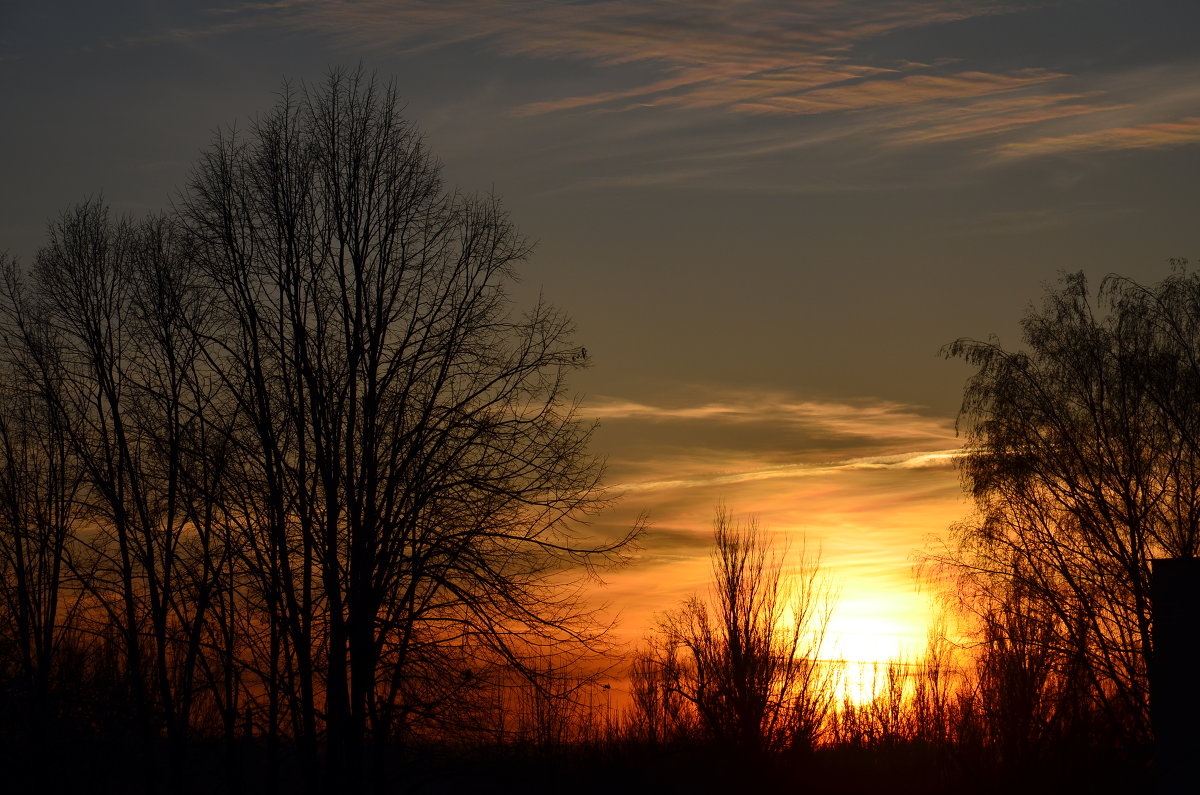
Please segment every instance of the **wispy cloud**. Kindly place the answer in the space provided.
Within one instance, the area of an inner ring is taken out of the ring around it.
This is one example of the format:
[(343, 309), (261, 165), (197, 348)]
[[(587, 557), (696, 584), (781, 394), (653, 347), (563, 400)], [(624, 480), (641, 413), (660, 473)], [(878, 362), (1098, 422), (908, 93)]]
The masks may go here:
[[(1176, 147), (1196, 142), (1197, 116), (1151, 107), (1157, 95), (1193, 92), (1185, 75), (1159, 74), (1149, 90), (1127, 90), (1137, 71), (1078, 74), (1049, 62), (1038, 68), (1009, 68), (922, 43), (907, 51), (892, 46), (910, 30), (945, 28), (921, 41), (954, 41), (949, 23), (1024, 12), (1048, 3), (1015, 3), (998, 0), (826, 0), (800, 3), (783, 0), (598, 0), (279, 0), (238, 4), (174, 17), (174, 26), (128, 38), (126, 42), (173, 41), (256, 28), (323, 36), (347, 51), (416, 54), (471, 42), (473, 53), (521, 60), (566, 61), (621, 68), (595, 73), (577, 85), (556, 78), (539, 82), (547, 96), (514, 100), (507, 110), (517, 118), (654, 109), (684, 115), (694, 127), (750, 116), (768, 117), (755, 131), (772, 130), (779, 140), (765, 143), (745, 125), (725, 135), (732, 143), (722, 153), (731, 162), (746, 162), (833, 140), (858, 139), (872, 148), (926, 146), (983, 138), (991, 142), (972, 153), (1010, 158), (1046, 153)], [(690, 151), (686, 145), (671, 150), (680, 161), (579, 181), (583, 187), (674, 186), (725, 177), (706, 151)]]
[[(293, 0), (228, 8), (214, 14), (222, 31), (237, 25), (260, 24), (326, 34), (354, 48), (416, 51), (474, 41), (500, 55), (593, 62), (606, 65), (646, 64), (658, 75), (620, 87), (533, 102), (516, 109), (521, 115), (604, 107), (723, 108), (734, 112), (811, 113), (988, 95), (1055, 78), (1054, 74), (1025, 72), (992, 75), (980, 72), (954, 74), (922, 73), (938, 67), (920, 63), (868, 64), (852, 56), (854, 47), (875, 37), (905, 29), (930, 26), (1013, 10), (1009, 3), (964, 0), (828, 0), (800, 3), (777, 0), (697, 0), (684, 4), (667, 0), (608, 0), (604, 2), (546, 2), (542, 0), (359, 0), (355, 2)], [(870, 80), (889, 73), (909, 75), (895, 80)]]
[(996, 74), (981, 72), (963, 72), (955, 74), (917, 74), (895, 79), (876, 79), (793, 94), (781, 94), (763, 100), (738, 104), (737, 109), (759, 112), (806, 114), (885, 107), (916, 105), (929, 102), (970, 99), (1014, 91), (1060, 78), (1065, 75), (1039, 70), (1024, 70), (1013, 74)]
[[(635, 638), (654, 622), (653, 615), (706, 586), (712, 507), (720, 501), (737, 515), (755, 514), (783, 547), (819, 549), (823, 567), (844, 596), (832, 630), (850, 655), (860, 654), (851, 641), (858, 623), (883, 620), (896, 650), (918, 649), (931, 619), (929, 600), (916, 592), (913, 564), (928, 536), (942, 532), (965, 512), (954, 464), (960, 452), (950, 419), (922, 415), (916, 407), (888, 401), (805, 401), (783, 393), (766, 391), (718, 394), (671, 401), (627, 400), (612, 397), (595, 400), (584, 412), (601, 418), (604, 433), (614, 428), (647, 442), (638, 450), (625, 445), (622, 459), (610, 460), (615, 490), (624, 494), (615, 513), (604, 520), (618, 525), (647, 510), (653, 526), (640, 561), (612, 577), (607, 595), (624, 614), (628, 636)], [(756, 428), (767, 428), (776, 443), (762, 447), (751, 442)], [(843, 438), (845, 447), (830, 450), (829, 436)]]
[(602, 2), (527, 0), (287, 0), (225, 9), (223, 15), (265, 14), (274, 23), (329, 33), (361, 47), (436, 46), (473, 39), (490, 41), (495, 49), (506, 54), (599, 61), (611, 64), (653, 61), (685, 68), (713, 64), (740, 65), (743, 71), (761, 71), (772, 66), (793, 65), (805, 52), (836, 50), (858, 41), (900, 29), (938, 24), (1009, 10), (1005, 3), (980, 0), (821, 0), (801, 4), (784, 0), (692, 0), (686, 4), (668, 0), (606, 0)]
[[(1154, 116), (1150, 110), (1118, 123), (1112, 113), (1148, 103), (1147, 94), (1127, 95), (1119, 73), (1086, 80), (1055, 67), (1003, 69), (987, 62), (969, 63), (928, 51), (872, 55), (873, 43), (887, 36), (981, 17), (1018, 13), (1037, 5), (989, 0), (824, 0), (800, 3), (783, 0), (694, 0), (685, 4), (670, 0), (354, 0), (279, 0), (218, 7), (175, 27), (139, 38), (176, 40), (255, 27), (322, 35), (351, 51), (418, 53), (467, 43), (495, 57), (577, 62), (616, 67), (609, 80), (590, 80), (571, 93), (564, 81), (545, 81), (545, 91), (563, 93), (512, 104), (509, 111), (518, 117), (656, 109), (665, 111), (719, 114), (692, 118), (693, 122), (745, 115), (837, 121), (796, 124), (775, 144), (732, 147), (727, 157), (740, 161), (822, 141), (822, 130), (840, 140), (857, 135), (875, 146), (921, 146), (991, 137), (992, 143), (983, 152), (1008, 158), (1054, 152), (1173, 147), (1196, 142), (1197, 117)], [(713, 178), (715, 165), (707, 161), (602, 177), (586, 186), (669, 186)], [(1095, 118), (1095, 124), (1064, 133), (1061, 121)]]
[(531, 115), (574, 109), (616, 105), (620, 109), (655, 106), (687, 109), (716, 108), (751, 110), (756, 102), (769, 102), (772, 97), (787, 96), (829, 85), (863, 78), (892, 71), (887, 69), (842, 63), (830, 56), (808, 56), (808, 63), (796, 64), (797, 57), (786, 64), (754, 64), (734, 63), (678, 68), (668, 78), (618, 91), (604, 92), (527, 104), (519, 109), (519, 113)]
[(960, 452), (956, 449), (923, 451), (856, 458), (819, 464), (799, 463), (740, 468), (739, 472), (718, 471), (688, 478), (615, 484), (613, 488), (625, 494), (632, 494), (682, 488), (724, 487), (755, 481), (778, 479), (823, 477), (840, 472), (867, 470), (942, 468), (952, 467)]
[(1067, 135), (1042, 137), (1031, 140), (1007, 142), (995, 148), (995, 152), (1000, 156), (1014, 157), (1105, 150), (1136, 149), (1157, 149), (1200, 144), (1200, 117), (1186, 117), (1179, 120), (1109, 128)]
[(1131, 104), (1097, 101), (1102, 92), (1048, 94), (1033, 92), (1007, 96), (975, 98), (967, 103), (951, 103), (923, 108), (883, 123), (890, 128), (888, 137), (891, 143), (899, 145), (939, 143), (1000, 134), (1048, 122), (1101, 113), (1129, 109)]
[(715, 425), (765, 423), (779, 428), (802, 429), (841, 436), (856, 437), (877, 445), (925, 443), (942, 446), (954, 438), (953, 423), (946, 419), (924, 416), (915, 407), (891, 401), (863, 401), (858, 404), (799, 400), (785, 394), (772, 392), (728, 393), (702, 402), (653, 404), (610, 397), (595, 397), (583, 410), (584, 414), (603, 420), (616, 419), (645, 421), (655, 423), (686, 421), (701, 421)]

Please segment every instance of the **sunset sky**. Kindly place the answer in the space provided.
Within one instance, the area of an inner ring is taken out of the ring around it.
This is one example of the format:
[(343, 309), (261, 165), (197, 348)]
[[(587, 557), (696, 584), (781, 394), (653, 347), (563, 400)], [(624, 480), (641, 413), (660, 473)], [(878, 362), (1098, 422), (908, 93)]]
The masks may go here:
[(988, 2), (972, 0), (596, 0), (573, 2), (509, 0), (201, 2), (9, 0), (0, 5), (0, 245), (28, 263), (42, 241), (46, 219), (68, 204), (99, 192), (120, 212), (165, 208), (214, 130), (271, 108), (284, 78), (316, 82), (332, 66), (361, 64), (395, 83), (452, 183), (470, 191), (496, 191), (538, 249), (523, 271), (522, 301), (541, 294), (570, 312), (595, 365), (574, 380), (587, 416), (600, 419), (594, 450), (609, 459), (608, 482), (622, 497), (596, 525), (619, 528), (644, 511), (652, 523), (635, 564), (610, 576), (605, 596), (622, 614), (621, 635), (635, 642), (660, 612), (705, 585), (712, 508), (723, 502), (736, 517), (752, 513), (794, 551), (817, 548), (841, 598), (834, 636), (848, 658), (912, 650), (924, 640), (930, 593), (915, 590), (913, 563), (968, 512), (953, 465), (954, 420), (968, 368), (938, 357), (939, 347), (962, 335), (1018, 343), (1018, 319), (1059, 271), (1083, 269), (1096, 281), (1111, 271), (1153, 282), (1167, 273), (1167, 258), (1195, 256), (1200, 154), (1200, 5), (1193, 0)]

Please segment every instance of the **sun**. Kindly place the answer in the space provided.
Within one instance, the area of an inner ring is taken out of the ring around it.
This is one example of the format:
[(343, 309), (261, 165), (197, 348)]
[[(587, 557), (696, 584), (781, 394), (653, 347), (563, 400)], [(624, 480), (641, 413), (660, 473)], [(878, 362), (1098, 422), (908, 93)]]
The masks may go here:
[(911, 600), (891, 596), (879, 599), (860, 599), (841, 605), (831, 618), (827, 631), (824, 658), (843, 662), (837, 696), (856, 704), (870, 701), (886, 683), (886, 673), (889, 662), (917, 662), (924, 655), (929, 625), (928, 607), (916, 596)]
[(856, 598), (839, 600), (828, 625), (826, 655), (852, 662), (869, 663), (885, 663), (903, 658), (910, 661), (923, 654), (932, 620), (929, 601), (914, 591), (910, 594), (892, 592), (884, 594), (863, 594)]
[(889, 617), (879, 616), (849, 615), (835, 618), (830, 622), (829, 635), (831, 650), (835, 658), (856, 663), (884, 663), (911, 655), (913, 645), (909, 636), (909, 628)]

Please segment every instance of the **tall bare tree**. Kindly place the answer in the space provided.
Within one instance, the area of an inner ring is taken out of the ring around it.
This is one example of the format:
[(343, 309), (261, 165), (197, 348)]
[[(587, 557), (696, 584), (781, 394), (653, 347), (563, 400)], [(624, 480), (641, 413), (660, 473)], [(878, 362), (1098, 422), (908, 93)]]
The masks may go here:
[(367, 738), (377, 745), (451, 705), (455, 681), (498, 660), (521, 669), (538, 649), (587, 648), (601, 637), (576, 600), (567, 569), (617, 553), (625, 541), (586, 543), (571, 523), (602, 504), (598, 462), (586, 451), (591, 428), (576, 420), (563, 378), (586, 360), (563, 313), (541, 303), (517, 314), (505, 290), (529, 249), (495, 199), (448, 192), (418, 133), (402, 119), (395, 92), (362, 73), (336, 71), (320, 87), (285, 90), (278, 107), (252, 124), (247, 136), (221, 133), (195, 169), (180, 208), (202, 270), (214, 322), (209, 366), (239, 411), (240, 482), (247, 486), (236, 510), (244, 531), (245, 564), (268, 618), (268, 692), (293, 693), (294, 728), (310, 747), (324, 734), (336, 787), (355, 786)]
[(188, 501), (188, 477), (197, 452), (188, 445), (205, 412), (210, 412), (211, 383), (198, 372), (200, 314), (186, 269), (190, 260), (174, 225), (168, 218), (114, 219), (101, 199), (91, 199), (66, 211), (50, 224), (50, 241), (39, 251), (27, 290), (9, 289), (6, 310), (9, 350), (25, 360), (22, 383), (48, 408), (80, 474), (78, 487), (72, 491), (73, 510), (86, 512), (89, 527), (73, 560), (77, 584), (92, 596), (92, 606), (120, 636), (128, 688), (149, 744), (162, 732), (169, 740), (172, 775), (181, 776), (206, 616), (213, 592), (212, 529), (198, 503)]
[[(45, 742), (52, 709), (52, 683), (59, 651), (70, 634), (80, 606), (77, 589), (71, 588), (70, 556), (75, 545), (82, 512), (78, 498), (82, 479), (77, 459), (72, 450), (65, 418), (54, 401), (46, 399), (45, 373), (39, 371), (22, 334), (23, 319), (13, 315), (23, 303), (24, 282), (14, 259), (0, 261), (5, 311), (0, 329), (0, 371), (4, 373), (0, 388), (0, 623), (0, 636), (11, 642), (27, 701), (17, 718), (34, 727), (39, 743)], [(27, 341), (36, 348), (48, 344), (44, 336)]]

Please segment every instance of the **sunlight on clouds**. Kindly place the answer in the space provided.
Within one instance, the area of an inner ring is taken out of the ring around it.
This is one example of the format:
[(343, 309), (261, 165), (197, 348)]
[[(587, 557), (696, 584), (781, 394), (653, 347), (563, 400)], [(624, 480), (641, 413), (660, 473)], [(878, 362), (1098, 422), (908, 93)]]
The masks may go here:
[[(951, 420), (921, 415), (915, 408), (891, 402), (831, 403), (798, 400), (776, 393), (740, 393), (697, 402), (652, 403), (605, 398), (583, 411), (602, 418), (600, 445), (611, 427), (642, 440), (631, 459), (610, 458), (610, 483), (623, 497), (605, 521), (615, 526), (642, 511), (648, 511), (652, 527), (634, 564), (609, 576), (603, 595), (622, 616), (621, 633), (635, 642), (654, 624), (655, 616), (708, 585), (713, 507), (722, 501), (736, 517), (756, 514), (779, 548), (796, 560), (802, 550), (820, 555), (822, 567), (840, 596), (830, 627), (825, 656), (868, 662), (920, 654), (937, 613), (933, 589), (919, 590), (913, 569), (930, 538), (941, 534), (966, 511), (954, 464), (958, 447)], [(762, 422), (777, 427), (778, 445), (739, 444), (737, 436), (723, 437), (720, 430)], [(689, 429), (685, 440), (670, 437), (675, 425)]]
[(793, 63), (783, 67), (773, 64), (762, 64), (759, 68), (739, 62), (682, 69), (673, 77), (635, 88), (528, 104), (518, 111), (523, 114), (532, 115), (602, 105), (623, 100), (639, 100), (622, 108), (653, 106), (687, 108), (734, 107), (760, 98), (804, 90), (881, 73), (890, 70), (847, 64), (825, 65), (833, 59), (823, 57), (811, 57), (808, 64), (800, 65)]
[(874, 469), (911, 469), (929, 467), (941, 467), (953, 461), (957, 454), (957, 450), (938, 451), (873, 456), (826, 464), (785, 464), (756, 469), (715, 473), (705, 470), (687, 479), (665, 480), (614, 484), (613, 488), (623, 493), (652, 492), (672, 488), (718, 487), (771, 479), (827, 476), (839, 471)]
[[(1028, 5), (980, 0), (838, 0), (800, 4), (767, 0), (672, 2), (668, 0), (606, 0), (602, 2), (546, 2), (542, 0), (358, 0), (354, 2), (283, 0), (209, 10), (207, 24), (161, 32), (168, 39), (231, 33), (256, 27), (319, 35), (350, 52), (427, 53), (467, 43), (478, 56), (511, 60), (516, 74), (523, 74), (529, 59), (601, 66), (578, 84), (555, 78), (538, 82), (540, 95), (515, 94), (507, 105), (512, 123), (533, 124), (533, 118), (560, 115), (542, 125), (570, 124), (570, 113), (625, 113), (650, 108), (685, 116), (692, 129), (719, 129), (725, 140), (690, 150), (676, 140), (645, 167), (594, 174), (553, 190), (652, 188), (738, 183), (747, 162), (804, 148), (856, 140), (878, 153), (881, 147), (937, 145), (990, 136), (991, 146), (968, 156), (1009, 158), (1048, 153), (1173, 147), (1193, 143), (1200, 137), (1195, 116), (1164, 123), (1149, 119), (1178, 118), (1155, 104), (1192, 91), (1189, 76), (1144, 68), (1085, 75), (1049, 54), (1043, 64), (1002, 65), (994, 59), (964, 57), (953, 45), (953, 23), (1033, 12)], [(731, 131), (720, 126), (732, 116), (763, 119)], [(909, 51), (894, 50), (891, 42), (921, 30)], [(1096, 118), (1096, 129), (1071, 129), (1062, 122)], [(1118, 124), (1111, 113), (1129, 111)]]
[(716, 399), (697, 404), (654, 405), (608, 397), (595, 397), (583, 410), (583, 414), (602, 420), (630, 420), (656, 423), (685, 420), (700, 420), (714, 424), (768, 423), (777, 427), (806, 428), (827, 433), (870, 439), (877, 443), (922, 442), (930, 443), (953, 438), (952, 422), (942, 419), (923, 416), (907, 405), (889, 401), (864, 402), (857, 404), (796, 400), (780, 393), (726, 393)]
[(895, 106), (978, 97), (1017, 90), (1064, 77), (1065, 75), (1037, 70), (1026, 70), (1008, 75), (975, 72), (965, 72), (951, 75), (919, 74), (896, 79), (879, 79), (810, 91), (797, 95), (780, 95), (767, 100), (739, 105), (740, 109), (756, 112), (807, 114)]
[[(987, 95), (1059, 77), (1034, 69), (1006, 75), (981, 73), (929, 74), (930, 65), (905, 60), (886, 67), (851, 58), (851, 49), (865, 41), (907, 28), (927, 27), (1010, 10), (1002, 3), (931, 0), (880, 4), (850, 1), (782, 5), (769, 1), (673, 3), (666, 0), (612, 0), (595, 3), (557, 3), (516, 0), (500, 3), (479, 0), (316, 2), (293, 1), (246, 7), (244, 24), (271, 24), (324, 33), (357, 48), (398, 48), (411, 52), (474, 41), (500, 55), (585, 61), (609, 65), (638, 63), (654, 65), (662, 76), (620, 88), (528, 103), (516, 110), (522, 116), (624, 103), (624, 107), (724, 108), (731, 111), (811, 114)], [(871, 77), (904, 71), (917, 72), (896, 80), (876, 81)]]
[(1005, 156), (1025, 156), (1103, 150), (1138, 149), (1155, 149), (1200, 144), (1200, 117), (1187, 117), (1177, 121), (1152, 123), (1131, 126), (1103, 129), (1061, 136), (1044, 137), (1029, 141), (1017, 141), (1004, 144), (996, 148), (996, 153)]
[[(979, 163), (1048, 153), (1177, 147), (1197, 142), (1199, 120), (1188, 114), (1195, 104), (1195, 80), (1190, 67), (1141, 65), (1100, 71), (1054, 52), (998, 61), (993, 54), (967, 55), (956, 45), (956, 28), (976, 29), (984, 16), (1011, 27), (1017, 14), (1036, 16), (1041, 5), (984, 0), (831, 0), (815, 3), (631, 0), (550, 3), (545, 0), (279, 0), (204, 9), (169, 30), (121, 39), (123, 45), (233, 34), (254, 29), (316, 35), (349, 53), (425, 54), (465, 44), (490, 69), (507, 60), (488, 96), (522, 133), (572, 124), (576, 114), (657, 110), (722, 139), (681, 143), (679, 136), (644, 135), (644, 140), (671, 140), (662, 152), (641, 152), (647, 163), (580, 177), (550, 191), (742, 184), (752, 161), (853, 140), (876, 154), (888, 147), (938, 145), (990, 136), (990, 146), (964, 154)], [(504, 91), (529, 74), (529, 59), (581, 63), (583, 70), (542, 70), (534, 94)], [(621, 125), (608, 123), (606, 154), (629, 155), (610, 138)], [(727, 128), (731, 116), (761, 119)], [(841, 177), (820, 190), (846, 189)]]
[(435, 3), (419, 0), (359, 0), (352, 2), (285, 1), (254, 6), (253, 11), (271, 13), (273, 22), (344, 37), (363, 47), (393, 46), (422, 39), (444, 43), (474, 39), (490, 41), (501, 53), (549, 58), (571, 58), (613, 63), (656, 60), (677, 67), (725, 62), (746, 64), (751, 70), (790, 65), (784, 57), (815, 48), (838, 50), (853, 42), (897, 30), (943, 23), (1006, 10), (1003, 3), (956, 0), (914, 0), (890, 3), (883, 7), (875, 0), (850, 0), (805, 4), (747, 0), (732, 4), (722, 0), (697, 0), (684, 4), (668, 0), (612, 0), (586, 3), (537, 0), (444, 0)]
[(1047, 122), (1094, 114), (1129, 109), (1131, 104), (1085, 104), (1076, 100), (1097, 96), (1097, 92), (1088, 95), (1072, 94), (1026, 94), (990, 99), (977, 100), (967, 103), (954, 103), (909, 114), (884, 125), (895, 131), (887, 135), (891, 143), (896, 145), (929, 144), (998, 134)]
[(636, 88), (611, 91), (528, 104), (518, 109), (517, 113), (521, 115), (537, 115), (554, 111), (569, 110), (623, 100), (639, 98), (706, 83), (723, 75), (726, 71), (719, 67), (690, 69), (647, 85)]

